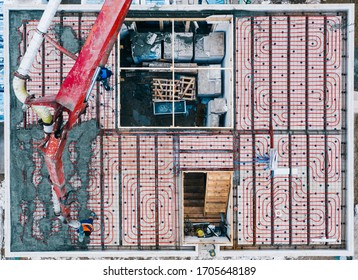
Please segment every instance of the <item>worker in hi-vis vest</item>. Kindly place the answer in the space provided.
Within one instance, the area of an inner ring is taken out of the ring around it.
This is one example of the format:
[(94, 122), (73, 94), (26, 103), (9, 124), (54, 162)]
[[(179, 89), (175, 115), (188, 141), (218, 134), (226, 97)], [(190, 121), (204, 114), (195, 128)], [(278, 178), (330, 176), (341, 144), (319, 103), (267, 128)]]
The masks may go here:
[(97, 217), (95, 213), (93, 212), (91, 212), (88, 219), (81, 220), (80, 223), (81, 224), (80, 226), (77, 230), (78, 234), (78, 238), (79, 242), (83, 242), (85, 236), (90, 236), (94, 229), (93, 222), (93, 220)]

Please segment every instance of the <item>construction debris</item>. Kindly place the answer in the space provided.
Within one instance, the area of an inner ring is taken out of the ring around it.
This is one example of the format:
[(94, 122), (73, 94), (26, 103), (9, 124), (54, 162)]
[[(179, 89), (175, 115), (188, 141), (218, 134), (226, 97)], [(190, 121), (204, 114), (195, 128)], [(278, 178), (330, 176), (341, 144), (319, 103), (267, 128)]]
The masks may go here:
[(149, 32), (147, 33), (133, 33), (131, 38), (132, 44), (132, 54), (133, 60), (135, 64), (139, 64), (144, 61), (151, 61), (160, 59), (162, 55), (161, 48), (161, 42), (163, 38), (163, 33), (153, 33)]

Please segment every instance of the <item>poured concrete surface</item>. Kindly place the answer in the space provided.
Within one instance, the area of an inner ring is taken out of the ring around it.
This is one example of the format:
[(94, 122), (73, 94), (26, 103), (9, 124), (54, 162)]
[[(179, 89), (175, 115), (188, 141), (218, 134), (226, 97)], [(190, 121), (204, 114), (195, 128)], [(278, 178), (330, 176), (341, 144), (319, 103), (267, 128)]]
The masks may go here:
[[(34, 251), (59, 250), (70, 250), (74, 247), (70, 240), (77, 234), (67, 226), (59, 223), (53, 213), (51, 198), (51, 186), (47, 180), (48, 174), (42, 156), (36, 146), (43, 137), (42, 128), (36, 124), (36, 119), (29, 120), (29, 114), (25, 130), (22, 123), (23, 114), (21, 107), (15, 96), (10, 95), (11, 112), (10, 131), (11, 135), (10, 176), (10, 196), (12, 208), (11, 213), (11, 250), (15, 252), (25, 250)], [(72, 181), (74, 176), (81, 181), (83, 187), (76, 190), (76, 203), (72, 214), (74, 219), (85, 218), (90, 210), (86, 206), (88, 195), (86, 188), (89, 179), (87, 175), (92, 148), (91, 143), (98, 134), (96, 121), (88, 121), (76, 126), (69, 135), (63, 159), (67, 183)], [(34, 11), (12, 12), (10, 19), (10, 45), (15, 46), (19, 44), (20, 38), (17, 30), (21, 27), (23, 19), (38, 19), (42, 13)], [(16, 70), (19, 54), (19, 48), (10, 48), (10, 57), (11, 73)], [(66, 27), (61, 35), (61, 41), (67, 46), (66, 41), (73, 44), (74, 34)], [(70, 191), (75, 185), (70, 183), (67, 187)], [(71, 154), (71, 148), (76, 149), (76, 155)], [(30, 73), (33, 78), (35, 73)], [(75, 46), (72, 51), (76, 52)]]

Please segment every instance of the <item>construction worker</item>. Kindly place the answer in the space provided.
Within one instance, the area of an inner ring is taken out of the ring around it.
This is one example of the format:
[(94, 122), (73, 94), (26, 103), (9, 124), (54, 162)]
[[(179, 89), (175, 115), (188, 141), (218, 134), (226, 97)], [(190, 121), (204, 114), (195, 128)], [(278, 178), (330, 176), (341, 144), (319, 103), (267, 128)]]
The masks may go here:
[(107, 68), (103, 67), (101, 67), (100, 71), (97, 77), (97, 81), (100, 81), (104, 87), (106, 91), (110, 91), (111, 89), (111, 88), (108, 83), (108, 79), (113, 75), (113, 72)]
[(79, 242), (83, 242), (85, 236), (90, 236), (94, 229), (93, 222), (93, 220), (97, 218), (96, 214), (93, 212), (91, 212), (88, 219), (81, 220), (79, 228), (77, 230), (78, 234)]

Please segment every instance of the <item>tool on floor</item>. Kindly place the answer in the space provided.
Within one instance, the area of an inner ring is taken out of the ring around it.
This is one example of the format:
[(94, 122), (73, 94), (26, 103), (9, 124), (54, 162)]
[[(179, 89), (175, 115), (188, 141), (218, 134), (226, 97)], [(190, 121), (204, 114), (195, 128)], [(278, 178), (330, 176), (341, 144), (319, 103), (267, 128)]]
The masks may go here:
[(215, 257), (216, 256), (215, 245), (213, 244), (212, 246), (214, 247), (208, 251), (210, 256), (211, 257)]

